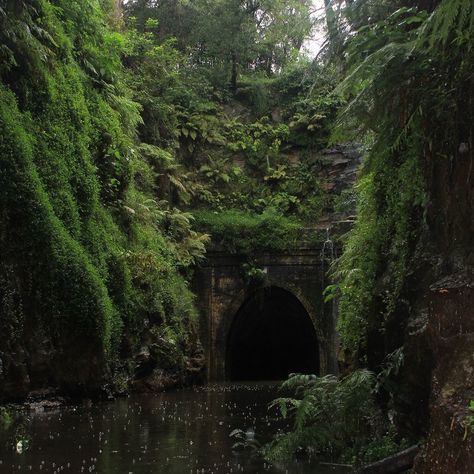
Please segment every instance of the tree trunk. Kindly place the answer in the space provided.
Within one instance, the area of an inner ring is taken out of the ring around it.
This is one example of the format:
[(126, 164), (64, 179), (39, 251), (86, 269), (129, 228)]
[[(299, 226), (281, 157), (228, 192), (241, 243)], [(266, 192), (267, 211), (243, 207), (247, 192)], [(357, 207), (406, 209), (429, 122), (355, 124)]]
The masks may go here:
[(123, 0), (114, 0), (114, 8), (113, 15), (114, 19), (118, 22), (121, 21), (123, 14)]
[(235, 52), (233, 52), (231, 58), (232, 63), (231, 82), (231, 91), (235, 94), (237, 90), (237, 77), (238, 73), (237, 68), (237, 58)]
[(325, 11), (328, 34), (331, 50), (337, 39), (337, 26), (336, 15), (334, 11), (332, 6), (333, 0), (324, 0)]

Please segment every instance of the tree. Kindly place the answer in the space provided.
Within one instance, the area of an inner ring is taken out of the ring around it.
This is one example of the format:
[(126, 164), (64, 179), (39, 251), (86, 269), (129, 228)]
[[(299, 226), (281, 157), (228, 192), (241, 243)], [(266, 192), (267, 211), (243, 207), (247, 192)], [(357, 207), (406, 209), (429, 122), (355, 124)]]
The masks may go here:
[(245, 0), (197, 0), (193, 2), (182, 2), (139, 0), (133, 0), (127, 6), (127, 15), (136, 19), (137, 28), (141, 31), (147, 31), (147, 19), (152, 18), (158, 20), (158, 24), (153, 28), (153, 32), (160, 41), (172, 37), (177, 37), (177, 46), (189, 59), (191, 65), (201, 71), (218, 88), (229, 88), (232, 92), (236, 91), (239, 74), (260, 71), (269, 74), (278, 71), (294, 57), (294, 53), (300, 51), (305, 39), (311, 34), (313, 23), (311, 16), (312, 4), (310, 0)]

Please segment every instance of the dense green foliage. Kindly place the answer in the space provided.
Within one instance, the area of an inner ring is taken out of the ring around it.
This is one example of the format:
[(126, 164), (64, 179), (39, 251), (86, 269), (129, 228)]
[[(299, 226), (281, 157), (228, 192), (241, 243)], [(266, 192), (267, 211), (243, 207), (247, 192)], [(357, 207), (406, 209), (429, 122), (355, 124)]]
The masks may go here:
[(215, 242), (221, 245), (230, 252), (245, 255), (254, 255), (264, 251), (268, 252), (285, 250), (295, 244), (299, 235), (300, 227), (296, 221), (288, 219), (273, 211), (267, 211), (261, 214), (250, 213), (233, 209), (219, 212), (208, 211), (196, 211), (195, 215), (197, 228), (209, 230)]
[(465, 429), (464, 438), (465, 440), (470, 434), (471, 436), (474, 432), (474, 400), (471, 400), (468, 406), (468, 413), (463, 421), (463, 424)]
[[(252, 254), (289, 249), (328, 212), (350, 213), (357, 203), (357, 220), (331, 273), (335, 282), (325, 294), (338, 299), (338, 328), (351, 365), (368, 367), (380, 376), (361, 369), (344, 378), (295, 376), (283, 385), (297, 395), (275, 401), (283, 415), (295, 417), (294, 431), (277, 438), (264, 453), (274, 461), (294, 455), (299, 449), (332, 459), (368, 461), (398, 450), (400, 438), (386, 416), (402, 390), (395, 381), (404, 360), (404, 331), (413, 309), (413, 291), (428, 285), (439, 267), (461, 269), (472, 218), (467, 212), (451, 222), (452, 202), (438, 213), (432, 209), (449, 191), (432, 188), (440, 162), (450, 163), (450, 172), (461, 161), (471, 160), (465, 187), (472, 181), (474, 6), (467, 0), (369, 1), (324, 2), (329, 39), (318, 60), (309, 61), (302, 52), (314, 25), (312, 1), (250, 0), (126, 1), (124, 19), (113, 15), (112, 0), (22, 0), (0, 2), (0, 333), (0, 381), (6, 398), (46, 384), (96, 393), (110, 383), (115, 390), (125, 390), (136, 370), (136, 355), (145, 344), (159, 368), (184, 377), (189, 356), (198, 351), (197, 315), (188, 281), (211, 241), (229, 252), (247, 257), (242, 269), (247, 283), (262, 284), (266, 273), (252, 264)], [(329, 193), (321, 150), (342, 138), (363, 142), (366, 153), (357, 188)], [(466, 434), (473, 427), (472, 415), (465, 419)], [(428, 262), (428, 252), (438, 260)]]
[[(186, 364), (184, 356), (197, 348), (196, 314), (188, 284), (193, 267), (204, 255), (209, 233), (229, 251), (246, 254), (258, 251), (284, 250), (300, 237), (303, 225), (318, 218), (332, 204), (317, 173), (321, 166), (317, 152), (327, 145), (340, 100), (333, 91), (333, 73), (301, 56), (303, 42), (313, 27), (310, 2), (248, 2), (242, 9), (235, 1), (182, 3), (127, 2), (123, 23), (110, 0), (85, 0), (77, 4), (62, 0), (24, 0), (0, 6), (1, 201), (0, 240), (3, 252), (0, 263), (1, 329), (7, 336), (0, 344), (6, 392), (17, 393), (43, 383), (53, 373), (52, 384), (91, 390), (112, 379), (123, 390), (134, 369), (133, 358), (143, 341), (168, 348), (154, 353), (167, 366), (170, 353), (180, 372)], [(51, 356), (37, 367), (29, 366), (47, 344)], [(194, 230), (195, 211), (200, 232)], [(10, 354), (22, 354), (15, 361)]]
[[(30, 355), (46, 341), (51, 349), (50, 373), (63, 386), (97, 386), (106, 374), (120, 369), (119, 354), (133, 351), (150, 320), (166, 325), (166, 335), (183, 351), (195, 329), (193, 298), (180, 272), (203, 255), (205, 238), (191, 230), (189, 217), (156, 200), (154, 189), (158, 181), (153, 165), (136, 145), (136, 127), (141, 121), (139, 105), (132, 100), (120, 61), (126, 49), (125, 38), (111, 29), (103, 12), (110, 9), (110, 3), (89, 0), (77, 5), (67, 1), (14, 2), (0, 9), (2, 54), (0, 96), (0, 197), (2, 212), (0, 222), (0, 243), (2, 250), (0, 269), (1, 333), (0, 353), (7, 382), (15, 380), (15, 366), (27, 360), (10, 360), (11, 354), (24, 354), (23, 344), (28, 344)], [(42, 377), (33, 371), (30, 377)]]
[[(438, 159), (462, 160), (463, 150), (471, 147), (472, 114), (469, 105), (473, 93), (471, 71), (474, 58), (470, 36), (473, 26), (474, 12), (470, 3), (456, 0), (442, 0), (426, 12), (423, 1), (409, 7), (403, 2), (385, 2), (373, 7), (364, 1), (354, 2), (343, 14), (351, 24), (353, 33), (340, 39), (347, 53), (346, 76), (339, 89), (353, 98), (343, 116), (347, 124), (358, 123), (357, 132), (370, 137), (370, 150), (365, 162), (364, 175), (359, 185), (359, 199), (358, 222), (348, 241), (336, 272), (341, 290), (339, 329), (347, 346), (353, 349), (364, 348), (369, 332), (382, 330), (390, 321), (407, 312), (403, 305), (411, 284), (410, 276), (422, 266), (425, 259), (423, 252), (428, 197), (431, 190), (426, 187), (430, 169)], [(386, 347), (388, 353), (397, 347)]]
[[(468, 202), (450, 203), (455, 190), (446, 188), (450, 182), (441, 178), (461, 166), (469, 174), (453, 185), (466, 190), (471, 186), (473, 121), (472, 111), (474, 51), (472, 44), (474, 29), (474, 8), (472, 2), (456, 0), (406, 2), (402, 0), (374, 2), (353, 0), (337, 12), (326, 2), (332, 16), (325, 59), (340, 69), (340, 83), (336, 89), (347, 104), (339, 117), (339, 126), (334, 135), (349, 134), (364, 142), (367, 150), (357, 189), (357, 222), (345, 241), (343, 253), (333, 268), (334, 284), (326, 292), (338, 296), (339, 314), (338, 327), (349, 363), (379, 371), (377, 406), (367, 385), (362, 411), (354, 410), (347, 420), (339, 411), (350, 404), (347, 400), (334, 407), (342, 392), (357, 398), (358, 388), (344, 385), (353, 375), (338, 382), (334, 379), (289, 379), (296, 385), (298, 398), (278, 400), (284, 413), (290, 406), (295, 418), (295, 430), (275, 440), (270, 447), (270, 456), (285, 457), (295, 452), (299, 445), (344, 459), (349, 451), (360, 461), (369, 461), (368, 450), (377, 458), (397, 448), (396, 436), (379, 433), (374, 445), (366, 439), (358, 448), (353, 440), (363, 439), (370, 432), (364, 424), (374, 412), (380, 414), (383, 427), (389, 426), (378, 406), (395, 414), (400, 407), (410, 410), (410, 400), (417, 396), (403, 366), (408, 318), (416, 318), (420, 296), (442, 272), (459, 271), (469, 265), (460, 255), (468, 255), (472, 245), (472, 219)], [(460, 192), (457, 199), (466, 199), (468, 195)], [(345, 434), (353, 429), (352, 435), (344, 439)]]
[[(268, 2), (265, 6), (250, 2), (238, 10), (234, 1), (184, 3), (172, 6), (168, 2), (127, 2), (125, 19), (128, 26), (129, 47), (125, 58), (135, 99), (143, 108), (140, 135), (148, 144), (145, 153), (160, 175), (159, 196), (206, 218), (199, 221), (200, 229), (211, 234), (231, 252), (249, 251), (255, 243), (261, 249), (263, 235), (241, 241), (238, 248), (232, 242), (240, 227), (240, 219), (234, 229), (226, 216), (219, 224), (211, 218), (213, 211), (231, 216), (236, 208), (255, 220), (261, 215), (275, 215), (273, 225), (284, 224), (286, 218), (299, 221), (301, 226), (313, 223), (333, 202), (324, 189), (324, 180), (317, 175), (322, 166), (317, 153), (327, 145), (341, 101), (333, 92), (334, 87), (333, 72), (307, 60), (301, 53), (302, 43), (312, 27), (310, 4), (305, 2)], [(231, 81), (234, 57), (225, 47), (237, 48), (238, 76)], [(268, 249), (284, 248), (282, 239)], [(236, 36), (245, 34), (245, 41), (236, 43)], [(223, 13), (216, 22), (215, 9)]]
[[(376, 154), (373, 162), (358, 186), (358, 220), (345, 246), (344, 254), (339, 260), (336, 276), (340, 277), (339, 288), (343, 296), (339, 304), (340, 311), (339, 330), (346, 346), (355, 351), (365, 346), (370, 319), (382, 311), (382, 322), (393, 314), (402, 292), (414, 253), (413, 242), (421, 231), (423, 208), (425, 203), (424, 184), (417, 155), (407, 155), (399, 162), (386, 158), (385, 153), (381, 151)], [(387, 272), (387, 279), (384, 286), (384, 296), (380, 306), (374, 291), (381, 275), (380, 271)], [(381, 198), (386, 208), (383, 217), (379, 215)], [(387, 256), (390, 260), (387, 269)], [(375, 320), (376, 325), (381, 324)]]
[(375, 395), (376, 379), (373, 373), (366, 370), (359, 370), (341, 379), (331, 375), (320, 377), (309, 375), (293, 375), (281, 385), (281, 390), (291, 393), (291, 397), (278, 398), (271, 405), (278, 407), (284, 418), (290, 417), (294, 422), (294, 430), (277, 436), (274, 441), (264, 448), (264, 453), (267, 458), (274, 461), (284, 461), (303, 452), (312, 456), (332, 460), (341, 460), (352, 463), (367, 462), (386, 457), (400, 450), (400, 445), (395, 439), (394, 433), (377, 405)]
[(178, 49), (187, 55), (192, 65), (213, 85), (221, 89), (221, 93), (230, 90), (236, 93), (238, 76), (249, 71), (262, 72), (268, 75), (286, 66), (298, 53), (312, 28), (313, 22), (311, 15), (312, 4), (309, 0), (289, 1), (276, 0), (250, 1), (227, 0), (215, 1), (199, 0), (192, 2), (155, 2), (147, 0), (131, 0), (126, 6), (128, 16), (134, 21), (139, 31), (154, 31), (160, 41), (165, 41), (170, 38), (176, 38)]
[[(321, 166), (317, 153), (326, 146), (341, 101), (333, 91), (333, 73), (301, 56), (303, 43), (313, 27), (310, 2), (207, 2), (126, 2), (124, 19), (115, 14), (113, 1), (21, 0), (0, 6), (1, 201), (0, 240), (2, 248), (0, 275), (3, 332), (9, 335), (0, 343), (0, 358), (12, 393), (42, 384), (49, 373), (54, 373), (52, 384), (91, 388), (113, 378), (123, 389), (134, 368), (131, 361), (144, 340), (168, 347), (181, 371), (186, 363), (182, 355), (197, 348), (196, 314), (188, 284), (193, 266), (203, 257), (210, 232), (215, 242), (236, 253), (283, 250), (300, 238), (302, 226), (317, 219), (332, 204), (317, 173)], [(47, 344), (52, 355), (35, 369), (28, 365)], [(23, 354), (15, 362), (10, 355), (15, 353)], [(194, 230), (195, 211), (200, 232)], [(165, 366), (167, 357), (158, 350)]]

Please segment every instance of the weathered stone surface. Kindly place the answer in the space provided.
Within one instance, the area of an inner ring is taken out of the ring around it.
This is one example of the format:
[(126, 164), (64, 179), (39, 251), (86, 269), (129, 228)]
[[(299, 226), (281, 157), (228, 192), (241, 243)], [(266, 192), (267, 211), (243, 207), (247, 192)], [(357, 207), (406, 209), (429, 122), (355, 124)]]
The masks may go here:
[(141, 392), (145, 392), (156, 393), (176, 387), (180, 383), (179, 377), (166, 371), (162, 369), (158, 368), (153, 370), (153, 372), (149, 375), (133, 382), (133, 387), (134, 391)]
[(430, 428), (427, 442), (422, 453), (418, 458), (415, 467), (415, 472), (423, 474), (465, 474), (472, 473), (474, 468), (474, 434), (468, 432), (463, 424), (468, 412), (467, 405), (474, 397), (474, 288), (473, 281), (467, 273), (448, 276), (431, 286), (431, 294), (427, 329), (430, 336), (430, 342), (436, 364), (432, 373), (430, 409)]
[(204, 358), (201, 344), (197, 340), (194, 347), (188, 347), (184, 356), (175, 343), (155, 335), (151, 331), (147, 340), (147, 345), (142, 346), (140, 350), (134, 357), (135, 365), (135, 378), (132, 382), (132, 390), (136, 392), (159, 392), (180, 386), (201, 382), (203, 378), (204, 364)]
[(194, 281), (194, 288), (197, 294), (201, 315), (201, 338), (204, 348), (207, 371), (207, 380), (213, 381), (226, 380), (226, 351), (230, 330), (235, 316), (248, 297), (261, 287), (270, 286), (281, 288), (290, 292), (299, 300), (306, 310), (312, 321), (317, 335), (320, 348), (320, 373), (337, 373), (337, 341), (335, 327), (335, 315), (330, 304), (324, 304), (322, 292), (327, 283), (322, 265), (321, 247), (311, 249), (290, 250), (286, 253), (276, 254), (264, 254), (254, 256), (254, 265), (266, 271), (266, 280), (258, 285), (247, 284), (242, 271), (242, 265), (246, 260), (240, 256), (234, 256), (219, 252), (210, 253), (205, 263), (197, 270)]

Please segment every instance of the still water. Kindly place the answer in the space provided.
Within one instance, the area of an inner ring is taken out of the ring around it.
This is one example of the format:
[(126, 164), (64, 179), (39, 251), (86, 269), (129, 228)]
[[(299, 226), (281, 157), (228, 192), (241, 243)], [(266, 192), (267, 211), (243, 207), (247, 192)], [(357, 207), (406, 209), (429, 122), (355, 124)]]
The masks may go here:
[(234, 441), (228, 435), (236, 428), (253, 431), (258, 440), (264, 442), (269, 440), (272, 433), (285, 428), (284, 422), (277, 417), (276, 411), (268, 411), (267, 404), (278, 395), (275, 384), (260, 383), (219, 384), (181, 390), (155, 395), (135, 395), (109, 403), (103, 403), (88, 407), (66, 407), (54, 412), (37, 413), (29, 417), (23, 428), (30, 438), (27, 449), (20, 454), (13, 449), (13, 443), (3, 434), (0, 439), (0, 473), (55, 473), (147, 474), (160, 473), (166, 474), (207, 473), (221, 474), (234, 473), (325, 474), (337, 472), (326, 467), (317, 466), (301, 461), (285, 466), (272, 466), (246, 452), (236, 453), (232, 448)]

